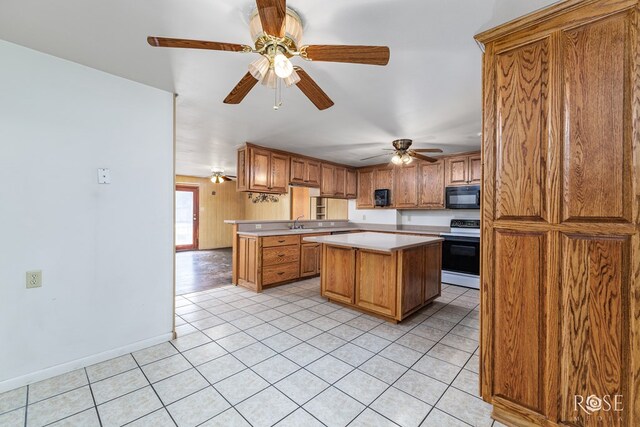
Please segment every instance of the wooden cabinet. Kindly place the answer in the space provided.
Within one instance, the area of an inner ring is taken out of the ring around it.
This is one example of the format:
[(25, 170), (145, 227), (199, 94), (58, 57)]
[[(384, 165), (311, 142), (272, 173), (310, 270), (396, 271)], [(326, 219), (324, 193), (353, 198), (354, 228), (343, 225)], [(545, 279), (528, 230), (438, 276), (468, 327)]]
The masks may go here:
[(353, 304), (354, 300), (355, 270), (356, 250), (352, 248), (348, 248), (326, 245), (323, 245), (322, 265), (323, 263), (321, 278), (322, 295), (337, 301), (350, 304)]
[(237, 190), (280, 194), (287, 193), (289, 181), (289, 157), (279, 153), (275, 153), (268, 150), (252, 146), (248, 146), (238, 150)]
[(360, 209), (365, 209), (374, 208), (374, 199), (373, 176), (373, 170), (357, 170), (357, 190), (356, 207)]
[(373, 182), (373, 190), (382, 189), (389, 189), (389, 207), (395, 207), (394, 182), (394, 168), (390, 167), (385, 167), (383, 168), (378, 168), (374, 169)]
[(320, 186), (320, 162), (303, 158), (295, 157), (291, 157), (290, 166), (290, 183), (311, 187), (316, 187)]
[(417, 162), (412, 162), (411, 164), (399, 166), (395, 169), (394, 183), (392, 192), (394, 196), (395, 203), (395, 207), (400, 208), (410, 208), (418, 206), (418, 186), (419, 182), (418, 175), (418, 166)]
[(305, 277), (314, 276), (320, 274), (320, 259), (321, 245), (316, 243), (302, 243), (300, 257), (300, 276)]
[(333, 197), (335, 194), (335, 166), (329, 164), (321, 163), (321, 178), (320, 193), (321, 197)]
[(357, 172), (353, 169), (346, 169), (346, 176), (345, 193), (346, 198), (352, 199), (357, 197)]
[[(638, 1), (605, 1), (563, 2), (476, 36), (485, 45), (484, 66), (482, 234), (481, 303), (481, 392), (483, 399), (493, 405), (493, 417), (507, 425), (582, 426), (639, 426), (640, 422), (640, 166), (640, 117)], [(618, 410), (598, 405), (604, 398), (621, 402)], [(590, 396), (596, 404), (585, 410), (579, 404)]]
[[(396, 271), (397, 253), (387, 253), (358, 249), (356, 257), (355, 305), (375, 313), (394, 318), (396, 314), (397, 291)], [(419, 289), (423, 289), (420, 283)]]
[(258, 267), (257, 264), (257, 237), (238, 236), (238, 246), (237, 257), (238, 267), (237, 274), (238, 284), (255, 289), (257, 282)]
[(341, 198), (345, 197), (346, 175), (346, 169), (343, 167), (335, 167), (334, 178), (334, 196)]
[(419, 185), (418, 204), (419, 208), (440, 209), (445, 209), (445, 169), (443, 159), (437, 162), (431, 163), (426, 162), (422, 163), (418, 166), (418, 181)]
[(476, 185), (481, 183), (481, 157), (477, 154), (471, 155), (455, 156), (445, 158), (446, 186), (469, 185)]

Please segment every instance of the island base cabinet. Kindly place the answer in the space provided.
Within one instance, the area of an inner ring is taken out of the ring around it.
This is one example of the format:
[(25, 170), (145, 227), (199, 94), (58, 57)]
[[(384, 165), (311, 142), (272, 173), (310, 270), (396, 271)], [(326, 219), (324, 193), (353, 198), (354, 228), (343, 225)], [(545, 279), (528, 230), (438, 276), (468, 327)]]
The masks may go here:
[(258, 275), (257, 266), (258, 239), (254, 237), (249, 237), (241, 236), (238, 240), (238, 284), (257, 291), (257, 279)]
[(429, 245), (389, 252), (333, 246), (329, 244), (322, 245), (323, 255), (321, 278), (321, 295), (332, 301), (344, 304), (394, 322), (400, 321), (423, 307), (441, 295), (441, 241)]
[(389, 253), (378, 252), (361, 249), (357, 251), (356, 258), (355, 303), (357, 306), (388, 317), (395, 317), (396, 313), (396, 294), (397, 290), (396, 281), (396, 274), (397, 252)]
[(354, 304), (355, 265), (356, 255), (356, 250), (352, 248), (347, 248), (327, 245), (323, 245), (321, 284), (321, 294), (329, 299), (348, 304)]

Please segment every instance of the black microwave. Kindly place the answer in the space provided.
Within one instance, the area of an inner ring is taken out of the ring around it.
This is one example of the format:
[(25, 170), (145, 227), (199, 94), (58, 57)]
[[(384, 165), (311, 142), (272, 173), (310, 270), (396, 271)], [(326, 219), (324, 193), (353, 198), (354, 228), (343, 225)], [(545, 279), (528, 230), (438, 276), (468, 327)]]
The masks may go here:
[(480, 209), (480, 185), (473, 185), (471, 186), (464, 186), (446, 187), (445, 193), (446, 209)]

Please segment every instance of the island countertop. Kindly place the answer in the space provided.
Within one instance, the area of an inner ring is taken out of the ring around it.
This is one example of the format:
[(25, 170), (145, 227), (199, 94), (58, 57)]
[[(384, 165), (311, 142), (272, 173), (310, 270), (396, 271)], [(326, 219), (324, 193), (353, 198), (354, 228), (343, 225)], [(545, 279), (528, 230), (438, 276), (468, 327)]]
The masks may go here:
[(363, 233), (344, 234), (327, 236), (307, 237), (303, 237), (303, 241), (346, 247), (350, 247), (385, 252), (391, 252), (443, 241), (444, 239), (440, 237), (428, 237), (369, 232), (361, 232)]

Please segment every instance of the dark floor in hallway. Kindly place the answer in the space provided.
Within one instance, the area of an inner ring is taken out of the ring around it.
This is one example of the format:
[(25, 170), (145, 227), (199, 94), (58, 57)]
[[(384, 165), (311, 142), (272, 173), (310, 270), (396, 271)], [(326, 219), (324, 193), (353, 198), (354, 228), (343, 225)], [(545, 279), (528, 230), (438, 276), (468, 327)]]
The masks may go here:
[(176, 252), (176, 294), (180, 295), (188, 293), (195, 292), (231, 284), (232, 274), (232, 248), (222, 248), (224, 249)]

